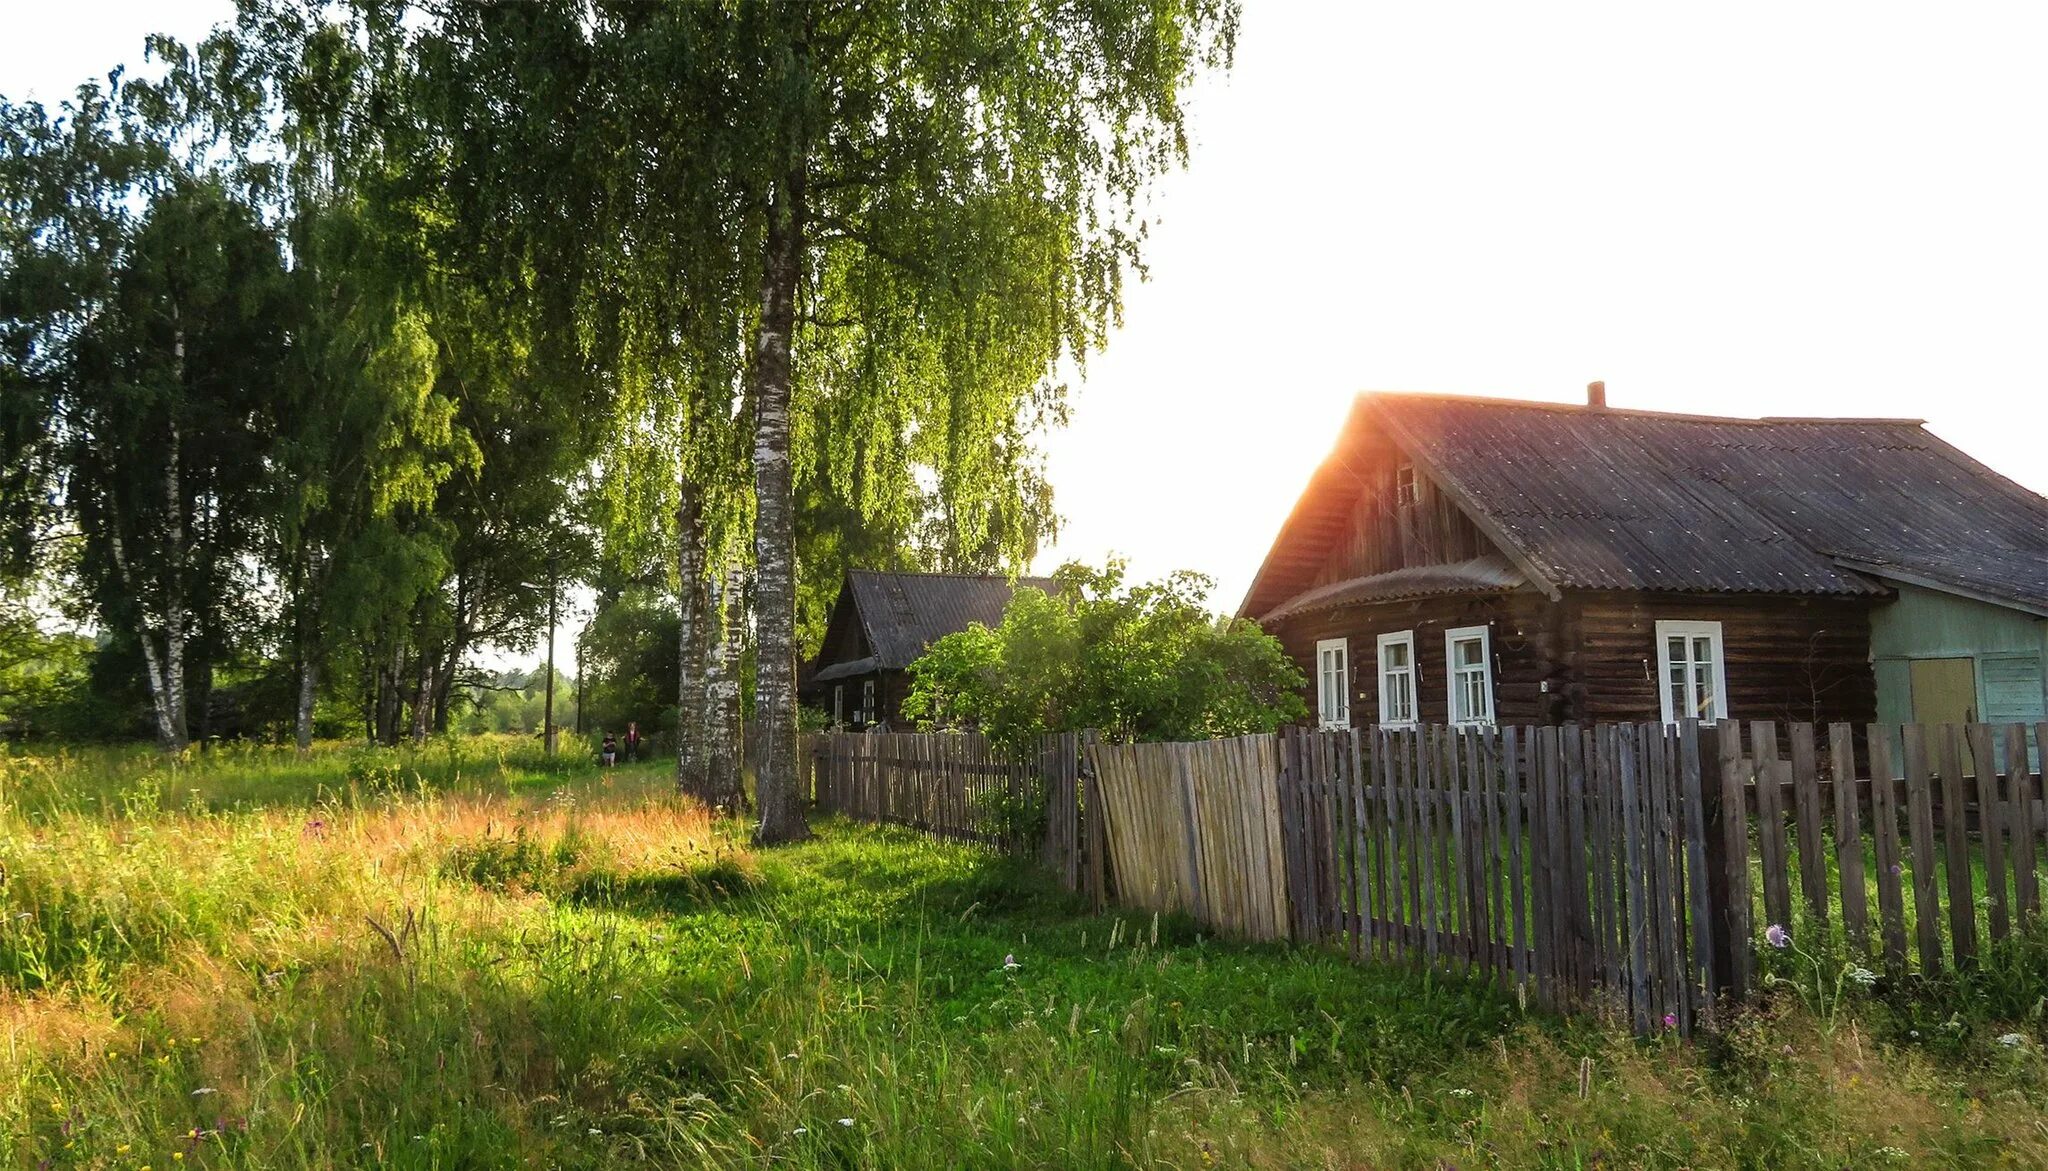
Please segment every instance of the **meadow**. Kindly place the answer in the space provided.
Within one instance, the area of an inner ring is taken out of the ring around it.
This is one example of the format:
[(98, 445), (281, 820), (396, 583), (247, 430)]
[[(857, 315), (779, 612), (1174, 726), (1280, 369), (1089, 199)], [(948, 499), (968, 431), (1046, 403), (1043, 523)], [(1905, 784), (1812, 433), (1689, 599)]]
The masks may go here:
[(143, 749), (0, 756), (0, 1162), (8, 1166), (125, 1168), (498, 1167), (1773, 1167), (2048, 1165), (2048, 1066), (2041, 1053), (2045, 947), (2021, 938), (1973, 977), (1846, 987), (1792, 952), (1770, 957), (1785, 985), (1721, 1034), (1689, 1042), (1529, 1013), (1496, 987), (1314, 953), (1230, 944), (1174, 919), (1089, 913), (1027, 866), (897, 831), (822, 819), (811, 843), (752, 851), (745, 829), (673, 796), (664, 762), (601, 771), (578, 749), (550, 761), (530, 740), (476, 737), (390, 751), (325, 744), (305, 762), (287, 750), (229, 747), (171, 762)]

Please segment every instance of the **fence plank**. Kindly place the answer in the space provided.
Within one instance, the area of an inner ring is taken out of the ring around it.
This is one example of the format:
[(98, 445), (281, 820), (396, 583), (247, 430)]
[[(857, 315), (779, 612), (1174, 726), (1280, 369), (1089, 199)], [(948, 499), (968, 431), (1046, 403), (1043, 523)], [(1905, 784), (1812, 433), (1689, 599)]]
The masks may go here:
[(1422, 876), (1424, 943), (1426, 958), (1432, 966), (1438, 961), (1441, 944), (1440, 936), (1439, 863), (1437, 836), (1437, 777), (1439, 765), (1435, 730), (1434, 726), (1421, 729), (1417, 735), (1418, 750), (1417, 789), (1420, 834), (1418, 838)]
[(1479, 869), (1479, 852), (1473, 843), (1473, 821), (1466, 812), (1466, 794), (1470, 780), (1466, 766), (1466, 746), (1473, 737), (1473, 729), (1451, 729), (1444, 745), (1444, 774), (1450, 778), (1450, 832), (1452, 876), (1458, 889), (1458, 956), (1467, 968), (1479, 963), (1479, 899), (1475, 899), (1473, 876)]
[(1986, 889), (1989, 898), (1988, 917), (1989, 937), (1994, 943), (2009, 935), (2010, 917), (2008, 872), (2005, 863), (2006, 803), (2000, 793), (1999, 769), (1992, 743), (1992, 729), (1988, 724), (1974, 723), (1967, 726), (1966, 735), (1976, 777), (1980, 837), (1984, 862)]
[(1407, 836), (1405, 812), (1401, 797), (1407, 749), (1405, 734), (1399, 731), (1381, 732), (1384, 747), (1382, 796), (1384, 812), (1385, 846), (1388, 857), (1389, 909), (1392, 922), (1390, 954), (1404, 954), (1412, 944), (1409, 934), (1413, 902), (1406, 888), (1412, 877), (1412, 870), (1406, 866), (1401, 846)]
[(1639, 764), (1638, 730), (1630, 725), (1617, 728), (1618, 743), (1617, 760), (1626, 865), (1626, 931), (1628, 946), (1629, 989), (1628, 1008), (1637, 1031), (1648, 1031), (1651, 993), (1649, 969), (1651, 942), (1646, 932), (1650, 889), (1646, 873), (1646, 823), (1637, 780)]
[(1782, 778), (1779, 768), (1776, 725), (1771, 721), (1752, 721), (1750, 725), (1750, 750), (1755, 763), (1759, 852), (1761, 862), (1766, 922), (1790, 927), (1792, 915), (1789, 881), (1789, 860), (1784, 820)]
[(1940, 728), (1939, 744), (1942, 791), (1942, 822), (1952, 955), (1958, 967), (1973, 959), (1976, 953), (1976, 914), (1967, 821), (1968, 792), (1963, 773), (1962, 731), (1955, 724), (1944, 724)]
[(1678, 751), (1680, 799), (1684, 814), (1686, 887), (1689, 894), (1692, 929), (1692, 979), (1688, 986), (1685, 999), (1688, 1029), (1695, 1020), (1709, 1019), (1715, 982), (1712, 910), (1709, 897), (1704, 792), (1698, 723), (1689, 719), (1680, 724)]
[(1362, 730), (1352, 729), (1347, 736), (1349, 765), (1343, 798), (1348, 810), (1349, 842), (1353, 863), (1352, 904), (1357, 915), (1353, 951), (1354, 959), (1362, 960), (1369, 957), (1371, 944), (1370, 925), (1378, 908), (1372, 893), (1372, 859), (1368, 848), (1370, 835), (1365, 794), (1369, 770), (1368, 736)]
[(1902, 732), (1909, 819), (1914, 897), (1915, 930), (1922, 973), (1938, 971), (1942, 964), (1941, 913), (1937, 888), (1937, 859), (1933, 825), (1932, 784), (1923, 725), (1907, 725)]
[(1521, 765), (1524, 738), (1522, 729), (1512, 726), (1502, 730), (1501, 747), (1504, 831), (1509, 857), (1507, 869), (1511, 907), (1510, 953), (1517, 988), (1526, 988), (1531, 978), (1530, 938), (1527, 905), (1527, 881), (1525, 865), (1526, 805)]
[(2011, 724), (2004, 730), (2005, 766), (2010, 806), (2008, 816), (2011, 831), (2017, 917), (2022, 930), (2030, 925), (2038, 912), (2040, 893), (2036, 864), (2035, 806), (2025, 727), (2020, 724)]
[(1489, 728), (1483, 734), (1481, 745), (1484, 763), (1481, 773), (1485, 787), (1484, 798), (1488, 829), (1487, 853), (1491, 884), (1493, 966), (1504, 982), (1512, 982), (1514, 969), (1511, 910), (1507, 899), (1506, 793), (1505, 768), (1500, 731)]
[(1907, 964), (1907, 940), (1904, 919), (1903, 871), (1904, 863), (1899, 835), (1898, 773), (1894, 767), (1889, 733), (1874, 723), (1866, 727), (1866, 749), (1871, 771), (1871, 801), (1877, 877), (1879, 912), (1886, 966), (1902, 972)]
[(1789, 725), (1794, 805), (1797, 826), (1801, 884), (1808, 910), (1814, 921), (1824, 926), (1829, 918), (1830, 902), (1823, 831), (1823, 820), (1814, 729), (1811, 723), (1800, 722)]
[(1594, 748), (1589, 765), (1589, 780), (1594, 792), (1595, 825), (1594, 841), (1596, 926), (1602, 963), (1600, 977), (1608, 996), (1625, 1005), (1627, 994), (1622, 975), (1627, 955), (1624, 906), (1625, 900), (1618, 894), (1626, 865), (1616, 852), (1619, 837), (1618, 739), (1616, 727), (1609, 725), (1592, 729)]
[(1593, 983), (1592, 929), (1590, 925), (1585, 810), (1587, 790), (1584, 739), (1575, 727), (1560, 728), (1560, 751), (1564, 782), (1562, 793), (1565, 807), (1566, 865), (1563, 875), (1569, 913), (1566, 920), (1569, 942), (1567, 950), (1575, 995), (1583, 997), (1590, 995)]
[(1736, 999), (1746, 997), (1752, 986), (1754, 962), (1753, 898), (1748, 865), (1749, 843), (1746, 783), (1747, 770), (1741, 751), (1741, 724), (1732, 720), (1722, 720), (1716, 726), (1716, 752), (1719, 767), (1722, 873), (1727, 892), (1725, 928), (1729, 941), (1727, 952), (1730, 960), (1729, 989)]
[(1829, 724), (1828, 735), (1831, 774), (1834, 794), (1836, 855), (1845, 934), (1852, 951), (1860, 955), (1868, 953), (1867, 892), (1852, 728), (1847, 722)]

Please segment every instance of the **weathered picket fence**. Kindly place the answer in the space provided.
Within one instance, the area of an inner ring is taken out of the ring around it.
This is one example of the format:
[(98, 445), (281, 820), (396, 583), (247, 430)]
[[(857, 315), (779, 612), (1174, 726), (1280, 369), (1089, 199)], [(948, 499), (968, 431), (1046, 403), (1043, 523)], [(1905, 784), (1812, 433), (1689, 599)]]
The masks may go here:
[[(1818, 935), (1895, 972), (1964, 964), (2038, 915), (2048, 807), (2037, 766), (2048, 727), (1725, 723), (1719, 725), (1303, 730), (1198, 743), (1109, 745), (1078, 737), (1048, 738), (1030, 760), (1003, 760), (976, 736), (833, 736), (814, 741), (822, 806), (999, 847), (1037, 849), (1072, 888), (1138, 908), (1187, 913), (1231, 936), (1342, 946), (1358, 960), (1408, 961), (1486, 973), (1551, 1008), (1607, 1010), (1643, 1029), (1693, 1027), (1755, 987), (1757, 943), (1769, 923), (1810, 944)], [(989, 828), (990, 790), (1044, 806), (1030, 842), (1007, 841)]]
[(940, 837), (1008, 851), (1034, 850), (1071, 890), (1087, 892), (1099, 906), (1106, 890), (1101, 848), (1088, 852), (1083, 830), (1084, 809), (1100, 803), (1085, 800), (1080, 733), (1041, 736), (1032, 752), (1020, 755), (1001, 752), (980, 733), (941, 733), (821, 733), (804, 736), (799, 756), (810, 763), (811, 797), (819, 809), (862, 820), (908, 826)]

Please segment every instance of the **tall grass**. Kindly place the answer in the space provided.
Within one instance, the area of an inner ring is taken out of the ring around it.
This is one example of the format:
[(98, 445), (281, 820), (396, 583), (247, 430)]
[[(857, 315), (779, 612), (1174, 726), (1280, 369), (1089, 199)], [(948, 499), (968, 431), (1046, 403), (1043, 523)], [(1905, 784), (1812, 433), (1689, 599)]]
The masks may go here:
[[(1085, 913), (1030, 869), (898, 831), (827, 822), (813, 843), (757, 856), (742, 829), (672, 797), (661, 765), (602, 774), (579, 758), (553, 765), (471, 742), (390, 756), (335, 749), (304, 765), (257, 753), (168, 767), (139, 755), (10, 761), (0, 848), (0, 1164), (117, 1167), (755, 1167), (1827, 1166), (2048, 1160), (2036, 1035), (1959, 1062), (1849, 1026), (1825, 1035), (1790, 997), (1700, 1047), (1523, 1015), (1491, 987), (1302, 952), (1219, 942), (1182, 920)], [(362, 762), (408, 770), (398, 784), (347, 783)]]

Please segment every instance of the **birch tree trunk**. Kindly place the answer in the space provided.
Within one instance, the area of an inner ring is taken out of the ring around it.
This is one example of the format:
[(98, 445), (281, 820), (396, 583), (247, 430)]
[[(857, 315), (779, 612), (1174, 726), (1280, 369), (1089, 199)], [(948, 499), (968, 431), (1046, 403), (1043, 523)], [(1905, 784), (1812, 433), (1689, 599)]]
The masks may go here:
[(734, 587), (736, 572), (729, 566), (721, 583), (712, 583), (707, 618), (716, 631), (716, 641), (707, 654), (705, 727), (707, 746), (707, 768), (714, 804), (736, 812), (744, 805), (744, 785), (741, 772), (739, 698), (740, 644), (736, 626), (739, 610), (739, 593)]
[(416, 745), (423, 745), (427, 738), (431, 720), (435, 672), (434, 668), (435, 658), (424, 646), (420, 651), (411, 723), (411, 740)]
[(310, 648), (302, 650), (298, 695), (295, 716), (295, 743), (297, 755), (302, 758), (310, 754), (313, 726), (313, 712), (317, 692), (318, 666)]
[[(150, 694), (160, 747), (166, 751), (177, 751), (181, 746), (177, 732), (178, 724), (169, 705), (169, 693), (165, 683), (161, 657), (155, 643), (155, 637), (147, 628), (144, 610), (138, 597), (138, 636), (145, 662), (146, 680)], [(131, 590), (135, 588), (128, 567), (124, 542), (120, 532), (119, 506), (112, 505), (113, 522), (110, 545), (117, 571)]]
[(802, 176), (794, 172), (784, 178), (769, 208), (753, 374), (756, 415), (754, 436), (757, 660), (756, 715), (761, 727), (762, 758), (756, 762), (756, 796), (760, 817), (755, 836), (762, 845), (794, 841), (810, 836), (796, 786), (795, 597), (790, 421), (792, 381), (791, 342), (802, 247)]
[[(187, 743), (187, 728), (184, 668), (184, 582), (186, 557), (183, 506), (180, 433), (174, 412), (168, 427), (169, 446), (163, 487), (167, 534), (163, 621), (165, 645), (162, 669), (165, 712), (160, 715), (160, 724), (167, 718), (170, 727), (165, 731), (165, 746), (168, 751), (181, 751)], [(174, 341), (175, 377), (182, 388), (185, 365), (185, 341), (183, 329), (177, 329)]]
[(676, 722), (677, 788), (682, 793), (710, 802), (704, 732), (706, 725), (706, 630), (703, 582), (705, 571), (702, 504), (696, 484), (684, 473), (677, 514), (679, 602), (678, 717)]

